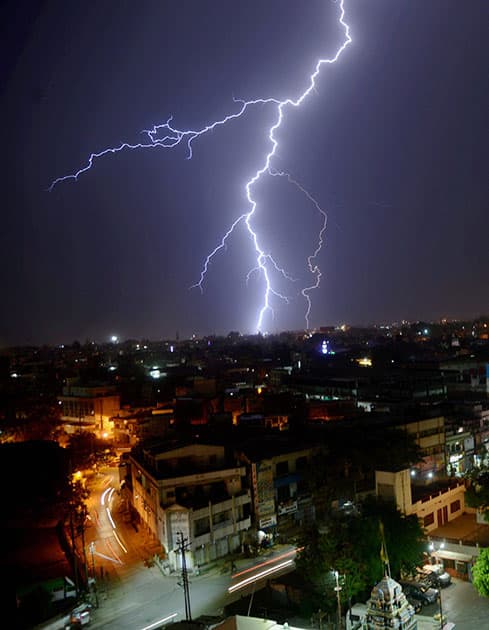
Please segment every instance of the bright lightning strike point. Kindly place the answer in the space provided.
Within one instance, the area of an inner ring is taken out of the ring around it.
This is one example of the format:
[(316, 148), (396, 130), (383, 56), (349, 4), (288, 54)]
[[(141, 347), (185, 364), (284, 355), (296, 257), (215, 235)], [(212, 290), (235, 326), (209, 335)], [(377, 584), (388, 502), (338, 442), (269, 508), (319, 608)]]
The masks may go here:
[(243, 225), (251, 238), (256, 258), (256, 265), (247, 273), (247, 282), (253, 274), (258, 274), (264, 280), (264, 289), (261, 307), (259, 307), (255, 328), (259, 332), (263, 332), (265, 316), (269, 313), (273, 316), (272, 298), (277, 298), (289, 304), (290, 298), (284, 295), (277, 289), (273, 279), (276, 273), (288, 280), (293, 280), (284, 268), (278, 264), (271, 254), (265, 251), (258, 233), (253, 227), (252, 221), (257, 209), (258, 203), (253, 195), (253, 187), (265, 175), (286, 177), (288, 181), (299, 189), (316, 208), (323, 218), (323, 223), (318, 235), (317, 245), (313, 254), (307, 257), (307, 267), (314, 280), (311, 285), (302, 288), (300, 292), (306, 302), (305, 322), (308, 329), (312, 305), (310, 293), (319, 287), (322, 275), (317, 259), (323, 244), (323, 238), (327, 222), (327, 215), (310, 193), (288, 174), (274, 169), (272, 163), (278, 147), (278, 141), (275, 134), (282, 126), (286, 108), (293, 107), (298, 108), (316, 87), (316, 82), (323, 65), (330, 65), (336, 63), (343, 52), (352, 41), (349, 26), (345, 20), (344, 0), (338, 0), (339, 16), (338, 21), (344, 32), (344, 39), (333, 57), (318, 60), (305, 89), (295, 98), (291, 97), (281, 100), (274, 98), (260, 98), (252, 100), (233, 99), (235, 103), (240, 105), (238, 111), (196, 130), (182, 130), (172, 126), (172, 116), (164, 123), (142, 132), (147, 136), (147, 141), (131, 144), (126, 142), (90, 155), (86, 164), (74, 173), (55, 179), (48, 188), (50, 192), (59, 184), (68, 180), (77, 181), (80, 176), (89, 170), (99, 158), (126, 150), (157, 148), (171, 149), (186, 142), (188, 152), (186, 158), (191, 159), (193, 155), (193, 141), (213, 130), (243, 116), (249, 108), (258, 105), (265, 105), (275, 108), (275, 121), (268, 131), (270, 149), (264, 157), (261, 165), (245, 185), (245, 192), (249, 207), (248, 211), (241, 213), (233, 222), (216, 246), (206, 257), (198, 281), (190, 288), (199, 288), (202, 292), (205, 279), (212, 259), (222, 250), (226, 248), (228, 239), (239, 225)]

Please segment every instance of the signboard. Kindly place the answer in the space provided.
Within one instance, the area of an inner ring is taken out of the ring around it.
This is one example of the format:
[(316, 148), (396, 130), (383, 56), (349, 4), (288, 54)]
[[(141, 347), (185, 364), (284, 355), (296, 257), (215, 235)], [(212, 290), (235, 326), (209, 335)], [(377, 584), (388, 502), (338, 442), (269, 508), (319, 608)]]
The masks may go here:
[(291, 502), (284, 503), (280, 503), (278, 507), (278, 514), (281, 515), (287, 514), (294, 513), (297, 511), (297, 501), (289, 501)]
[(275, 501), (273, 500), (268, 500), (266, 501), (262, 501), (258, 503), (258, 511), (259, 515), (264, 517), (265, 515), (274, 514), (275, 512)]
[(259, 520), (259, 528), (264, 529), (268, 527), (275, 526), (277, 523), (277, 518), (275, 514), (272, 515), (267, 517)]
[(275, 513), (275, 493), (273, 481), (273, 466), (270, 460), (256, 463), (256, 508), (259, 518), (264, 518), (274, 513)]

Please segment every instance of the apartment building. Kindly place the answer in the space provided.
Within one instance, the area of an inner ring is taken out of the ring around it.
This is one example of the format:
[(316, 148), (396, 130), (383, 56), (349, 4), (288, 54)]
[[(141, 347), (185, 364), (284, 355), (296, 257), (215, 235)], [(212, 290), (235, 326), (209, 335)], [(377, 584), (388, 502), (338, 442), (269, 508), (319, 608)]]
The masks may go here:
[(133, 507), (137, 510), (141, 519), (161, 543), (166, 552), (170, 568), (176, 571), (180, 566), (181, 558), (176, 552), (181, 536), (188, 541), (187, 567), (191, 569), (240, 549), (244, 541), (245, 534), (251, 525), (251, 494), (246, 484), (246, 468), (229, 457), (223, 446), (210, 444), (188, 443), (173, 441), (134, 451), (129, 457), (131, 473)]
[(255, 527), (266, 532), (292, 533), (295, 529), (315, 519), (315, 509), (312, 495), (309, 491), (305, 474), (314, 452), (314, 447), (299, 446), (288, 439), (280, 439), (275, 435), (246, 441), (239, 449), (239, 457), (248, 467), (252, 492), (254, 519)]
[(75, 381), (70, 381), (63, 389), (58, 401), (62, 408), (62, 419), (65, 429), (69, 433), (81, 429), (86, 429), (97, 433), (102, 437), (111, 437), (113, 429), (112, 419), (120, 410), (120, 397), (115, 386), (103, 384), (82, 385)]

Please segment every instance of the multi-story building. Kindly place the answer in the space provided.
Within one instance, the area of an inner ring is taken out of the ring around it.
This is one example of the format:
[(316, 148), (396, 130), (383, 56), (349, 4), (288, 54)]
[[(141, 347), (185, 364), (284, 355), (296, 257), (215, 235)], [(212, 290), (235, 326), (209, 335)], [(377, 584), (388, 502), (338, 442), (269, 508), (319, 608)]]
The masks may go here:
[(465, 510), (465, 486), (463, 482), (457, 481), (440, 486), (428, 488), (412, 487), (409, 469), (394, 471), (376, 471), (376, 495), (389, 500), (393, 500), (401, 512), (407, 515), (416, 514), (424, 530), (428, 533), (462, 515)]
[(81, 385), (76, 381), (67, 384), (63, 389), (58, 401), (62, 406), (62, 419), (65, 430), (69, 433), (79, 429), (88, 429), (97, 433), (103, 437), (111, 436), (113, 428), (112, 418), (120, 411), (120, 397), (115, 386), (102, 384), (86, 385)]
[(305, 473), (314, 451), (313, 447), (299, 446), (288, 439), (279, 440), (277, 436), (268, 436), (253, 440), (249, 440), (239, 448), (239, 458), (247, 464), (250, 473), (255, 524), (256, 529), (284, 534), (314, 520), (315, 514), (313, 499), (308, 487)]
[(147, 448), (136, 449), (129, 457), (134, 506), (143, 522), (162, 544), (166, 552), (171, 569), (177, 569), (181, 560), (176, 551), (180, 537), (187, 539), (189, 551), (186, 561), (190, 569), (199, 564), (203, 564), (241, 548), (246, 531), (250, 528), (251, 493), (246, 486), (246, 468), (237, 464), (228, 456), (223, 446), (208, 444), (175, 442)]
[(138, 409), (123, 409), (117, 415), (112, 418), (114, 427), (114, 443), (120, 446), (134, 446), (140, 441), (155, 438), (166, 438), (174, 422), (174, 412), (173, 407), (169, 406), (161, 407), (150, 407)]
[(445, 436), (445, 418), (441, 415), (436, 415), (425, 417), (421, 416), (415, 417), (408, 417), (396, 426), (404, 429), (408, 434), (412, 436), (420, 448), (424, 460), (419, 464), (419, 468), (422, 473), (432, 474), (438, 472), (445, 473), (446, 469)]

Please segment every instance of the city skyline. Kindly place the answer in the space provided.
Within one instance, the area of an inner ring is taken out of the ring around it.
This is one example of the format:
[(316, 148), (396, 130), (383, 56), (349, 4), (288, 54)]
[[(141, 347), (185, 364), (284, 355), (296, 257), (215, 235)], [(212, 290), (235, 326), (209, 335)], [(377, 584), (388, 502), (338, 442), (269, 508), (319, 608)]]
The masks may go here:
[[(67, 7), (55, 0), (23, 10), (4, 39), (8, 63), (2, 82), (2, 107), (10, 123), (2, 171), (7, 199), (2, 251), (6, 303), (0, 328), (0, 344), (58, 343), (87, 338), (168, 338), (227, 334), (231, 329), (250, 334), (264, 284), (247, 275), (256, 265), (242, 243), (249, 235), (239, 233), (212, 259), (203, 294), (194, 288), (206, 257), (235, 218), (243, 212), (243, 187), (267, 151), (266, 132), (274, 121), (264, 106), (195, 142), (191, 161), (184, 150), (129, 151), (106, 157), (76, 182), (61, 185), (49, 195), (45, 190), (58, 175), (77, 171), (91, 153), (125, 142), (141, 142), (141, 131), (163, 123), (173, 114), (175, 128), (201, 128), (233, 112), (233, 99), (285, 99), (300, 93), (318, 58), (333, 57), (344, 38), (335, 3), (234, 3), (149, 3), (142, 12), (127, 2), (116, 13), (108, 7)], [(325, 68), (302, 112), (289, 112), (274, 170), (289, 173), (327, 213), (328, 223), (318, 261), (322, 275), (320, 288), (311, 295), (310, 329), (329, 324), (473, 318), (488, 311), (485, 274), (489, 260), (484, 238), (489, 223), (483, 130), (487, 127), (488, 86), (483, 77), (484, 2), (474, 1), (464, 8), (454, 1), (390, 5), (374, 0), (364, 3), (346, 0), (344, 6), (353, 41), (337, 64)], [(255, 188), (258, 212), (255, 226), (271, 237), (263, 251), (286, 264), (291, 277), (299, 276), (322, 225), (317, 209), (299, 189), (270, 177)], [(279, 301), (263, 332), (304, 329), (304, 299), (295, 295), (287, 305)]]

